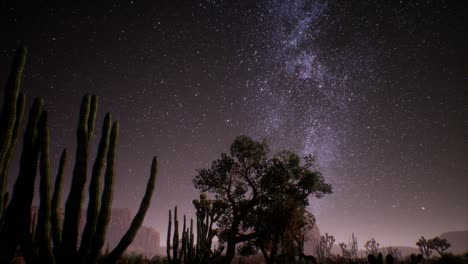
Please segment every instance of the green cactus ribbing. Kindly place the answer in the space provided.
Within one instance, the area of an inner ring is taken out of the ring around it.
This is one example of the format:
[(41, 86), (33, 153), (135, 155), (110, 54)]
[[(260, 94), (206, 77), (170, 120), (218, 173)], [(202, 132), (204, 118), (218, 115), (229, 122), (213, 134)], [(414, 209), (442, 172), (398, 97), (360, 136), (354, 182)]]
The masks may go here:
[[(6, 154), (1, 160), (3, 161), (1, 166), (0, 177), (1, 180), (0, 193), (4, 193), (6, 185), (9, 168), (14, 153), (15, 147), (18, 141), (20, 134), (20, 130), (21, 130), (25, 106), (25, 95), (20, 92), (17, 102), (16, 111), (16, 117), (14, 125), (13, 130), (12, 136)], [(0, 206), (0, 229), (1, 227), (1, 220), (3, 213), (7, 206)], [(6, 205), (7, 201), (4, 202)]]
[(77, 134), (77, 144), (76, 159), (70, 192), (66, 202), (63, 228), (62, 243), (62, 251), (63, 257), (71, 257), (75, 255), (78, 238), (78, 229), (83, 199), (83, 190), (86, 182), (87, 174), (89, 149), (89, 144), (94, 127), (94, 121), (96, 117), (97, 105), (97, 96), (92, 96), (87, 95), (83, 99), (80, 112), (79, 123)]
[(143, 221), (150, 204), (155, 185), (157, 172), (157, 159), (155, 155), (152, 160), (151, 170), (145, 193), (140, 205), (139, 209), (130, 226), (128, 230), (122, 238), (117, 246), (110, 253), (106, 258), (106, 263), (115, 263), (125, 250), (133, 241), (136, 235), (138, 230), (143, 223)]
[(55, 259), (52, 251), (51, 236), (50, 238), (51, 229), (51, 225), (50, 221), (51, 211), (50, 188), (50, 160), (49, 156), (50, 150), (50, 137), (49, 130), (47, 126), (47, 112), (44, 111), (41, 115), (39, 137), (41, 149), (40, 154), (40, 205), (38, 215), (38, 220), (35, 240), (36, 240), (38, 248), (38, 261), (41, 263), (46, 263), (55, 264)]
[(92, 242), (93, 242), (88, 259), (88, 263), (94, 263), (99, 255), (104, 244), (106, 233), (106, 231), (110, 217), (110, 210), (112, 206), (112, 197), (114, 177), (114, 168), (116, 149), (117, 140), (118, 138), (119, 126), (117, 122), (114, 122), (111, 129), (109, 147), (107, 155), (107, 164), (105, 174), (105, 181), (101, 199), (101, 206), (99, 211), (97, 224), (95, 233)]
[(0, 201), (0, 229), (6, 207), (4, 197), (7, 179), (9, 164), (13, 155), (13, 151), (19, 137), (19, 131), (21, 126), (24, 109), (25, 96), (20, 90), (20, 85), (27, 54), (27, 49), (23, 47), (18, 49), (12, 64), (12, 70), (8, 78), (5, 90), (4, 103), (0, 118)]
[(8, 262), (12, 258), (17, 247), (20, 242), (29, 232), (28, 227), (31, 220), (31, 206), (34, 193), (34, 186), (37, 168), (39, 152), (39, 145), (37, 141), (38, 131), (38, 126), (39, 118), (42, 113), (44, 103), (42, 99), (36, 99), (30, 111), (28, 123), (24, 137), (23, 145), (23, 149), (20, 160), (20, 171), (12, 192), (11, 200), (5, 213), (3, 223), (3, 227), (0, 233), (0, 263)]
[(61, 155), (57, 174), (54, 186), (53, 196), (51, 202), (51, 227), (54, 249), (54, 254), (57, 256), (59, 252), (61, 241), (60, 213), (59, 209), (59, 205), (61, 198), (61, 194), (62, 188), (63, 178), (67, 156), (67, 151), (68, 150), (64, 149)]
[(99, 144), (97, 155), (95, 162), (93, 166), (91, 179), (89, 189), (89, 199), (87, 211), (87, 218), (82, 237), (81, 241), (80, 254), (80, 258), (85, 258), (89, 252), (91, 248), (91, 242), (94, 235), (100, 206), (99, 203), (100, 179), (104, 165), (109, 146), (109, 142), (112, 119), (110, 113), (107, 113), (104, 119), (104, 122), (102, 130), (101, 140)]

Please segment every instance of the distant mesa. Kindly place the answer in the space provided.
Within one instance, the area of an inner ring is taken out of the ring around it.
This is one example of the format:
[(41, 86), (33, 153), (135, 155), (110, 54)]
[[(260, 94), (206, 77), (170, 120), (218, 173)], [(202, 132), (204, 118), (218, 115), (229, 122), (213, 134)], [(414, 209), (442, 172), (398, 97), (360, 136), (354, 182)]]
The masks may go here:
[(439, 236), (440, 238), (445, 239), (451, 244), (451, 247), (446, 251), (456, 254), (462, 254), (466, 252), (468, 252), (468, 230), (466, 231), (458, 231), (448, 232), (444, 233)]
[[(111, 219), (108, 227), (106, 239), (106, 248), (109, 243), (109, 248), (112, 249), (116, 246), (127, 230), (133, 220), (134, 216), (130, 209), (126, 208), (117, 208), (111, 210)], [(160, 246), (160, 233), (151, 227), (141, 226), (132, 244), (127, 248), (127, 252), (131, 252), (140, 253), (147, 256), (153, 256), (160, 252), (159, 246)]]
[[(108, 246), (111, 251), (119, 242), (130, 225), (134, 215), (130, 209), (126, 208), (113, 208), (111, 211), (111, 216), (106, 235), (106, 241), (103, 248), (104, 251)], [(145, 226), (141, 226), (132, 244), (127, 248), (127, 252), (133, 252), (145, 255), (146, 256), (151, 257), (161, 252), (160, 249), (160, 233), (153, 228)], [(80, 225), (80, 238), (86, 221), (86, 212), (81, 214)], [(63, 221), (64, 214), (64, 210), (60, 209), (61, 220)], [(32, 207), (32, 214), (37, 213), (37, 207)]]
[(315, 255), (315, 248), (319, 243), (321, 236), (321, 234), (318, 226), (316, 222), (313, 227), (311, 231), (307, 234), (306, 235), (306, 240), (304, 244), (304, 254), (309, 255)]

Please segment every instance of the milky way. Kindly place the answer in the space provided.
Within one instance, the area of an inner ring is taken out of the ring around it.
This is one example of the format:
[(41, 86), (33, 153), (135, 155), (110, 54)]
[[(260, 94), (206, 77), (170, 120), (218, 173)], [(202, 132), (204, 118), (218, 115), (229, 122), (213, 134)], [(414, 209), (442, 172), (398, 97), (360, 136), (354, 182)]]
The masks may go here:
[[(192, 200), (198, 195), (191, 182), (196, 169), (206, 166), (228, 148), (235, 136), (243, 133), (258, 139), (266, 139), (273, 152), (288, 148), (302, 155), (314, 154), (327, 181), (333, 185), (334, 193), (319, 200), (311, 198), (311, 208), (317, 216), (320, 229), (334, 235), (339, 242), (347, 240), (353, 231), (361, 242), (374, 237), (384, 245), (412, 245), (422, 235), (430, 237), (452, 230), (468, 229), (466, 144), (467, 114), (466, 104), (467, 30), (464, 20), (466, 8), (445, 1), (421, 2), (394, 1), (390, 3), (312, 0), (264, 1), (200, 1), (190, 4), (185, 1), (152, 1), (104, 2), (66, 7), (39, 4), (25, 9), (12, 3), (1, 10), (0, 24), (6, 37), (1, 44), (0, 80), (4, 81), (13, 52), (19, 43), (26, 43), (30, 50), (24, 82), (29, 104), (34, 96), (44, 96), (50, 113), (53, 165), (64, 147), (74, 150), (74, 134), (80, 97), (87, 92), (101, 95), (98, 123), (107, 110), (122, 124), (118, 151), (115, 205), (135, 209), (144, 189), (152, 155), (158, 154), (160, 162), (156, 191), (146, 222), (160, 230), (164, 238), (168, 210), (177, 204), (181, 211), (193, 216)], [(16, 174), (12, 173), (9, 183), (10, 187)]]

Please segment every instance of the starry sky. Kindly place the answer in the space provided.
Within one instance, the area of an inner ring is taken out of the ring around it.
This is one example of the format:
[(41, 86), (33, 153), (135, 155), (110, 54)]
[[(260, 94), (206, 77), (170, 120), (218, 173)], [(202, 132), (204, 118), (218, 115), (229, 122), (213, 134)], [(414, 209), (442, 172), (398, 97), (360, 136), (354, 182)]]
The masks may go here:
[[(192, 183), (196, 168), (205, 167), (227, 150), (235, 136), (245, 134), (257, 139), (266, 139), (273, 152), (288, 148), (302, 155), (315, 154), (327, 181), (333, 185), (335, 193), (321, 199), (310, 199), (311, 209), (317, 217), (320, 230), (334, 235), (338, 242), (347, 242), (353, 231), (361, 244), (373, 237), (383, 245), (414, 245), (420, 236), (433, 237), (445, 231), (468, 230), (468, 99), (468, 37), (466, 18), (468, 8), (459, 1), (370, 1), (280, 0), (240, 1), (211, 0), (187, 1), (106, 1), (95, 4), (62, 5), (38, 1), (25, 7), (21, 1), (1, 1), (0, 16), (2, 39), (0, 46), (0, 82), (5, 83), (14, 50), (22, 43), (28, 46), (29, 54), (23, 84), (29, 104), (35, 96), (44, 96), (50, 115), (53, 163), (56, 168), (61, 150), (66, 147), (74, 154), (80, 99), (86, 92), (101, 96), (97, 127), (101, 127), (104, 113), (110, 111), (121, 126), (117, 158), (117, 170), (114, 203), (115, 207), (128, 207), (136, 211), (145, 188), (152, 156), (158, 155), (160, 162), (156, 191), (145, 222), (159, 230), (163, 239), (166, 235), (167, 211), (177, 205), (182, 213), (193, 215), (192, 199), (198, 197)], [(69, 161), (67, 187), (70, 181), (73, 162)], [(11, 187), (17, 168), (14, 164), (9, 182)]]

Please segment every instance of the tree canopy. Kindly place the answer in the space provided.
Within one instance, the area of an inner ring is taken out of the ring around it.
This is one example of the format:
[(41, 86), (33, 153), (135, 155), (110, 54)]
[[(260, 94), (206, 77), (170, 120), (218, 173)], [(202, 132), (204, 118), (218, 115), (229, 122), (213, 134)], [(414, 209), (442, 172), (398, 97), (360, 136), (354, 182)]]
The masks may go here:
[(317, 169), (312, 155), (305, 157), (303, 163), (296, 153), (289, 151), (282, 151), (269, 157), (269, 148), (265, 141), (256, 141), (246, 136), (238, 136), (231, 145), (229, 154), (222, 153), (220, 158), (213, 161), (210, 167), (199, 169), (193, 181), (195, 187), (201, 191), (212, 194), (218, 205), (224, 208), (224, 213), (216, 222), (219, 232), (219, 240), (227, 244), (225, 258), (225, 263), (230, 263), (235, 254), (238, 245), (243, 244), (242, 252), (255, 252), (260, 249), (268, 262), (275, 262), (279, 256), (284, 256), (295, 248), (296, 250), (303, 239), (302, 234), (313, 226), (315, 219), (306, 209), (311, 195), (319, 198), (333, 191), (331, 185), (326, 183), (323, 176)]

